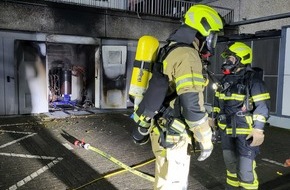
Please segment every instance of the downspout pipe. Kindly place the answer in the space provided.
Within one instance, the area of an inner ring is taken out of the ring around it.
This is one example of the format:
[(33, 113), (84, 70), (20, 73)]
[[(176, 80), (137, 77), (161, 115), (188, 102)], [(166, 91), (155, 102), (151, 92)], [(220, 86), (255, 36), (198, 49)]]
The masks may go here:
[(230, 26), (237, 26), (251, 24), (261, 22), (274, 20), (286, 18), (290, 17), (290, 12), (288, 13), (286, 13), (274, 15), (258, 18), (248, 20), (240, 21), (227, 24)]

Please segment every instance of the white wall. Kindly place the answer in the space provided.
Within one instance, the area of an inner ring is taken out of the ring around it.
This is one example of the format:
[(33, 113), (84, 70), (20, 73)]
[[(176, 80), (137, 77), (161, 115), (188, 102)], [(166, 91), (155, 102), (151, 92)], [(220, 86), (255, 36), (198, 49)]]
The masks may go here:
[(240, 20), (239, 14), (240, 8), (240, 0), (219, 0), (212, 3), (207, 4), (209, 5), (218, 6), (220, 7), (229, 8), (234, 10), (234, 20), (235, 22)]
[[(289, 13), (290, 9), (290, 4), (289, 0), (240, 0), (241, 3), (240, 8), (240, 19), (246, 18), (247, 20), (257, 18), (274, 15), (285, 13)], [(240, 26), (240, 32), (243, 33), (252, 33), (259, 30), (279, 29), (283, 26), (288, 25), (290, 24), (290, 18), (285, 18), (287, 19), (282, 19), (270, 21), (248, 25)]]
[[(234, 9), (235, 15), (234, 20), (235, 22), (244, 20), (248, 20), (258, 18), (274, 15), (286, 13), (290, 12), (290, 0), (219, 0), (215, 2), (209, 4), (229, 8)], [(276, 29), (281, 29), (281, 27), (290, 24), (290, 18), (284, 18), (286, 19), (281, 19), (252, 24), (247, 25), (243, 25), (239, 27), (239, 33), (255, 33), (256, 31)]]

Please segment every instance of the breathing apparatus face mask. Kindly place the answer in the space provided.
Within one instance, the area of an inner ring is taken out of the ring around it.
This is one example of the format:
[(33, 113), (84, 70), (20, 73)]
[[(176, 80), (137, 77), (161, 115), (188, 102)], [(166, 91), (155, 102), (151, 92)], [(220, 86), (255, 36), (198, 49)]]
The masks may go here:
[(231, 54), (229, 54), (226, 52), (225, 52), (221, 55), (225, 60), (222, 65), (221, 69), (222, 69), (223, 74), (227, 75), (235, 72), (237, 69), (239, 65), (239, 58), (238, 58), (235, 56)]
[(221, 68), (222, 70), (223, 74), (227, 75), (232, 73), (235, 69), (236, 68), (236, 64), (232, 61), (228, 59), (226, 59), (224, 63), (223, 63)]

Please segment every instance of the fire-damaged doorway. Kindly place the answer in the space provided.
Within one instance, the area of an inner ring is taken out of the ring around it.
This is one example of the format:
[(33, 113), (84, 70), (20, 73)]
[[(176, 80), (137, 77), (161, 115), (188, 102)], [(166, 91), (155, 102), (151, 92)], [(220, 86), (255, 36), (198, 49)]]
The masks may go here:
[(15, 54), (17, 70), (18, 90), (18, 96), (19, 114), (41, 113), (47, 112), (48, 106), (47, 97), (47, 93), (46, 70), (46, 63), (45, 61), (46, 57), (45, 42), (23, 41), (15, 40)]
[(99, 107), (105, 109), (123, 109), (127, 108), (127, 88), (126, 84), (127, 74), (127, 46), (121, 45), (103, 45), (101, 49), (102, 49), (101, 57), (102, 63), (102, 75), (100, 86), (101, 91), (100, 98), (101, 96)]
[(81, 109), (94, 108), (95, 88), (95, 54), (98, 48), (98, 45), (60, 43), (44, 42), (40, 42), (25, 40), (15, 40), (15, 56), (17, 75), (16, 79), (18, 83), (17, 87), (18, 95), (19, 114), (44, 113), (51, 111), (72, 109), (77, 111)]
[(49, 104), (50, 109), (54, 109), (73, 108), (77, 107), (80, 108), (85, 108), (94, 107), (94, 84), (95, 72), (94, 74), (95, 66), (95, 54), (97, 46), (91, 45), (70, 44), (58, 43), (47, 43), (47, 54), (48, 76), (48, 84), (49, 92), (48, 96)]
[(48, 82), (49, 86), (49, 102), (50, 108), (67, 108), (72, 107), (83, 108), (90, 111), (95, 111), (87, 108), (112, 109), (127, 108), (126, 78), (127, 50), (127, 46), (102, 46), (71, 44), (57, 43), (47, 43)]
[(20, 40), (15, 40), (15, 56), (17, 70), (19, 114), (43, 113), (61, 110), (69, 113), (79, 111), (95, 111), (96, 109), (127, 109), (127, 46), (121, 45), (114, 46), (112, 45), (106, 45), (102, 46), (98, 43), (80, 44), (69, 43), (62, 38), (60, 39), (66, 42), (58, 41), (60, 38), (50, 36), (49, 40), (41, 42), (40, 41)]

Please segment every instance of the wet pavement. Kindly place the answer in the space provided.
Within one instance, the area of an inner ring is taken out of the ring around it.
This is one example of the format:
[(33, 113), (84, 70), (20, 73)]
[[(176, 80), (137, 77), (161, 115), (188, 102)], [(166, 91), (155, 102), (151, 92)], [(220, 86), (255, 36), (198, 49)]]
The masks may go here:
[[(152, 182), (128, 171), (123, 172), (118, 164), (111, 161), (116, 160), (128, 166), (139, 166), (138, 170), (149, 175), (154, 175), (154, 162), (150, 162), (154, 157), (149, 143), (141, 146), (133, 143), (130, 136), (131, 127), (136, 124), (129, 118), (131, 110), (111, 111), (71, 115), (58, 113), (50, 113), (49, 115), (0, 117), (0, 189), (58, 190), (73, 189), (100, 190), (139, 190), (152, 189)], [(290, 158), (290, 130), (268, 126), (265, 131), (266, 138), (261, 148), (261, 153), (257, 159), (257, 171), (261, 185), (260, 190), (290, 190), (290, 167), (283, 167), (285, 160)], [(216, 144), (213, 153), (210, 158), (203, 162), (196, 161), (198, 153), (192, 156), (189, 180), (189, 190), (224, 190), (225, 174), (225, 169), (221, 153), (221, 144)], [(91, 149), (87, 150), (74, 145), (75, 140), (84, 141), (105, 154), (112, 156), (110, 160)]]

